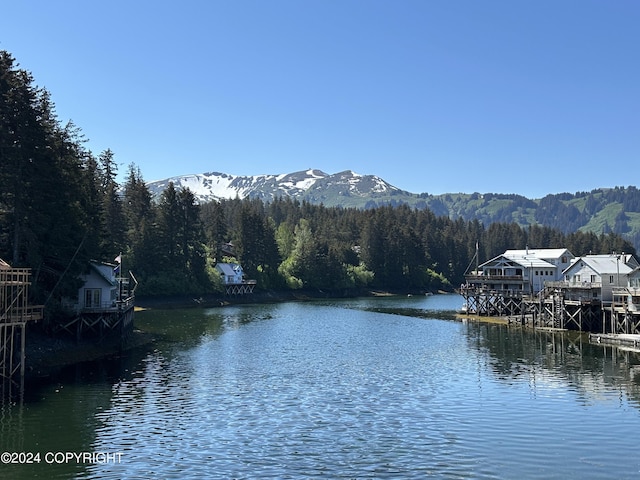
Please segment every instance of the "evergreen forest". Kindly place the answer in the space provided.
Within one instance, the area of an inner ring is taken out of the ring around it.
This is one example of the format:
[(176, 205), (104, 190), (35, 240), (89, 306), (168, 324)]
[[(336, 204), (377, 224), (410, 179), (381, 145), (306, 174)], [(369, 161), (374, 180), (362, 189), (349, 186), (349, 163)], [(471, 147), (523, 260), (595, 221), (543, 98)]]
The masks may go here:
[[(437, 215), (433, 210), (402, 205), (364, 209), (329, 207), (283, 197), (267, 203), (254, 199), (236, 199), (200, 204), (190, 190), (169, 185), (158, 200), (153, 200), (139, 167), (131, 163), (119, 185), (116, 153), (108, 149), (96, 154), (87, 149), (81, 129), (71, 122), (62, 123), (56, 116), (50, 92), (35, 85), (33, 76), (19, 65), (9, 52), (0, 51), (0, 257), (15, 267), (31, 267), (33, 303), (43, 304), (50, 317), (61, 313), (62, 298), (77, 296), (80, 275), (86, 270), (90, 259), (111, 262), (121, 253), (124, 269), (133, 271), (140, 284), (137, 293), (143, 296), (205, 295), (224, 292), (214, 266), (218, 261), (236, 261), (241, 263), (248, 278), (257, 280), (256, 291), (304, 291), (338, 295), (356, 294), (374, 290), (405, 293), (455, 289), (462, 281), (478, 247), (481, 262), (512, 248), (567, 248), (575, 255), (621, 251), (636, 254), (632, 245), (616, 233), (569, 232), (538, 225), (523, 227), (514, 222), (484, 224), (480, 221)], [(233, 251), (220, 246), (233, 244)]]

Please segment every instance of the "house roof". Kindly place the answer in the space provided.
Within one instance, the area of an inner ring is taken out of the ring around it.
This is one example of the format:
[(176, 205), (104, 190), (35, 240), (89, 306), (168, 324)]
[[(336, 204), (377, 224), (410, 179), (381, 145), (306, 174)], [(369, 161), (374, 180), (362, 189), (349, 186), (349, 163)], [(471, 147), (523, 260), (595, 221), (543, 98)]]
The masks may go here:
[(546, 260), (529, 256), (525, 256), (523, 257), (513, 257), (509, 259), (515, 262), (524, 267), (535, 268), (556, 268), (556, 265), (547, 261)]
[(112, 286), (118, 285), (116, 281), (105, 274), (105, 272), (99, 267), (104, 266), (113, 269), (117, 266), (116, 265), (109, 263), (91, 260), (89, 263), (91, 268), (107, 283)]
[(566, 272), (572, 269), (578, 264), (580, 269), (582, 264), (584, 264), (600, 275), (607, 274), (618, 274), (627, 275), (633, 271), (636, 267), (637, 262), (633, 256), (629, 255), (603, 254), (605, 255), (589, 255), (577, 258), (564, 272)]
[(480, 266), (487, 266), (493, 264), (497, 264), (500, 259), (505, 259), (510, 262), (519, 265), (523, 267), (532, 268), (555, 268), (555, 265), (543, 259), (527, 256), (520, 257), (514, 256), (508, 256), (503, 254), (487, 262)]
[(220, 270), (224, 275), (229, 276), (237, 275), (242, 273), (241, 266), (235, 263), (217, 263), (216, 268)]
[(507, 250), (505, 251), (504, 255), (510, 258), (514, 258), (531, 257), (545, 259), (556, 259), (568, 254), (572, 257), (574, 255), (565, 248), (559, 248), (555, 249), (539, 249)]
[(505, 259), (523, 267), (532, 268), (555, 268), (557, 266), (547, 260), (559, 258), (564, 255), (574, 256), (566, 249), (527, 249), (525, 250), (507, 250), (502, 254), (488, 261), (481, 265), (483, 267), (498, 263), (500, 259)]

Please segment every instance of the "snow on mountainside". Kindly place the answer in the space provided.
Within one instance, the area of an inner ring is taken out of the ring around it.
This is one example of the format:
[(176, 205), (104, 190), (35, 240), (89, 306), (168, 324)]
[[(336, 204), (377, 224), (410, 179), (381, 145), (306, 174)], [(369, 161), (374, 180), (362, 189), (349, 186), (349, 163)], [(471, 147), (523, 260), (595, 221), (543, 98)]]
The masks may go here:
[(154, 198), (158, 198), (171, 181), (176, 188), (189, 188), (201, 203), (214, 200), (250, 197), (270, 201), (278, 197), (289, 197), (327, 205), (362, 206), (367, 202), (377, 197), (383, 197), (400, 193), (411, 194), (404, 192), (373, 175), (361, 175), (348, 170), (330, 175), (318, 170), (311, 169), (304, 171), (275, 175), (237, 176), (216, 172), (212, 172), (179, 176), (157, 181), (149, 182), (148, 186)]

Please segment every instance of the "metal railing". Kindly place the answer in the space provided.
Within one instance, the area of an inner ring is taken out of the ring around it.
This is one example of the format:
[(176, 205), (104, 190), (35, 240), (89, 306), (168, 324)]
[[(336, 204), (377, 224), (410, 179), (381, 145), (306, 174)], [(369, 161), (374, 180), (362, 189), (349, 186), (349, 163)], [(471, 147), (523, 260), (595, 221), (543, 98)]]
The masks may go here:
[(574, 289), (590, 289), (590, 290), (602, 288), (602, 282), (583, 282), (561, 281), (546, 281), (544, 283), (545, 287), (551, 288)]

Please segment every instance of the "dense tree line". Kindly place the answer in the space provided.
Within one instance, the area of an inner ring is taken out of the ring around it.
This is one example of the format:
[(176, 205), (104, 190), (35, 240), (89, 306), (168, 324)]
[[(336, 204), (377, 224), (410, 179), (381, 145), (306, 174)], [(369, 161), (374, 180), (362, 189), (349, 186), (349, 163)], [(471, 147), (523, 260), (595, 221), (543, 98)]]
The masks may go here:
[[(15, 265), (33, 268), (34, 302), (46, 304), (49, 314), (57, 312), (63, 298), (76, 296), (79, 277), (91, 259), (111, 261), (121, 253), (125, 269), (134, 271), (140, 283), (139, 293), (150, 295), (204, 294), (222, 290), (214, 266), (217, 261), (239, 261), (250, 279), (257, 279), (259, 289), (311, 289), (332, 292), (358, 291), (363, 288), (396, 291), (421, 291), (451, 288), (461, 283), (478, 246), (481, 260), (487, 260), (510, 248), (568, 247), (575, 255), (600, 252), (621, 251), (636, 253), (631, 245), (615, 234), (567, 233), (549, 227), (533, 226), (525, 228), (508, 222), (484, 225), (478, 220), (453, 219), (425, 208), (419, 209), (400, 204), (365, 209), (326, 207), (281, 197), (266, 203), (258, 199), (236, 199), (199, 204), (191, 191), (168, 186), (157, 201), (153, 201), (140, 169), (130, 164), (123, 186), (117, 183), (116, 154), (109, 149), (96, 155), (86, 149), (79, 129), (71, 123), (63, 125), (58, 121), (48, 91), (35, 87), (31, 75), (20, 68), (10, 54), (0, 50), (0, 257)], [(233, 251), (220, 248), (233, 244)], [(575, 214), (568, 209), (567, 221)]]

